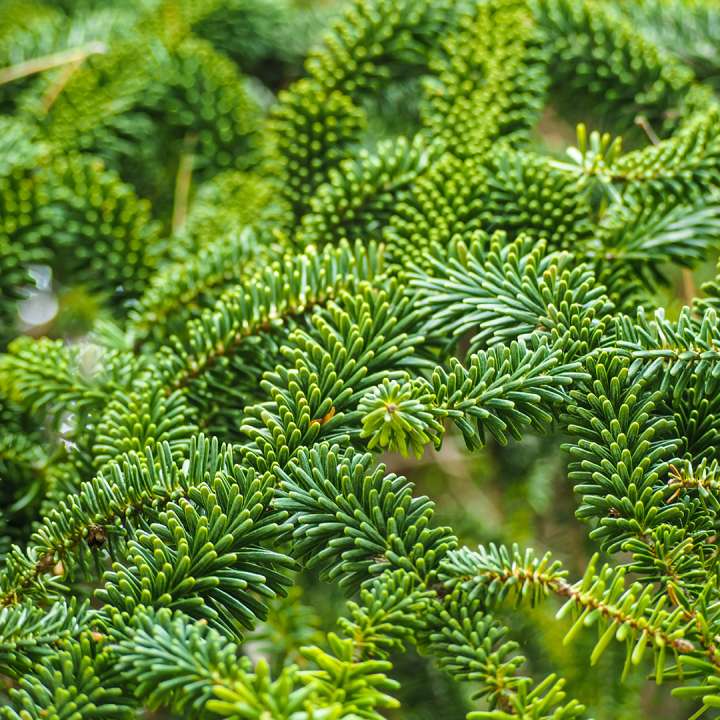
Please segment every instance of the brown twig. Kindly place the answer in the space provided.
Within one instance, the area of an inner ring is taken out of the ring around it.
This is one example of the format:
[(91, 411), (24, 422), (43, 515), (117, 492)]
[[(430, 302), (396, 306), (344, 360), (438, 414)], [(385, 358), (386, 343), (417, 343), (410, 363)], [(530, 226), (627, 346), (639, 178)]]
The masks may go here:
[(176, 178), (172, 222), (172, 232), (174, 234), (180, 231), (186, 222), (188, 208), (194, 158), (193, 152), (197, 141), (197, 136), (194, 134), (190, 134), (185, 137), (183, 144), (183, 148), (180, 156)]
[(49, 111), (72, 76), (82, 65), (85, 59), (83, 58), (70, 63), (65, 66), (57, 79), (48, 89), (43, 96), (41, 103), (44, 114)]
[(646, 117), (639, 115), (635, 119), (635, 124), (643, 130), (652, 144), (655, 145), (659, 144), (660, 139), (655, 132)]
[(88, 56), (107, 52), (107, 47), (103, 42), (95, 41), (78, 47), (36, 58), (0, 69), (0, 85), (8, 83), (41, 72), (59, 67), (84, 61)]
[(697, 294), (697, 289), (692, 271), (688, 268), (683, 268), (681, 272), (682, 284), (681, 298), (686, 305), (690, 305)]

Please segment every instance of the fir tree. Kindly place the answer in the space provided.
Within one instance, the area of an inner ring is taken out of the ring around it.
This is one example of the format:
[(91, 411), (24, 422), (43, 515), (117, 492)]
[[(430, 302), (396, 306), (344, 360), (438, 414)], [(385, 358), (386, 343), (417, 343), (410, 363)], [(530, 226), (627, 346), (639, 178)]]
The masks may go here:
[[(161, 717), (301, 720), (461, 717), (485, 720), (640, 717), (647, 682), (680, 699), (673, 717), (713, 717), (720, 707), (720, 274), (697, 291), (692, 269), (706, 269), (720, 247), (720, 103), (718, 99), (720, 10), (711, 0), (355, 0), (333, 3), (282, 0), (0, 0), (0, 671), (6, 680), (0, 716), (9, 720)], [(539, 504), (553, 473), (577, 496), (553, 553), (520, 515), (500, 532), (472, 532), (484, 517), (449, 517), (420, 471), (458, 451), (500, 467), (496, 493), (520, 492), (522, 508)], [(34, 325), (27, 308), (46, 295), (61, 306), (54, 320)], [(513, 479), (528, 441), (537, 449), (519, 491)], [(584, 535), (592, 552), (581, 568), (566, 548)], [(553, 139), (564, 121), (577, 127), (565, 154)]]

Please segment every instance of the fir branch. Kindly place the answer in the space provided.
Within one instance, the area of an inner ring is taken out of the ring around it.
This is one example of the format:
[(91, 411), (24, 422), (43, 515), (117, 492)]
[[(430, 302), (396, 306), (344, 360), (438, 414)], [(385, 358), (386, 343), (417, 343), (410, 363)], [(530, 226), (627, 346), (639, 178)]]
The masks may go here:
[(606, 565), (596, 572), (597, 556), (591, 561), (583, 578), (575, 584), (568, 583), (558, 561), (551, 561), (549, 553), (539, 559), (529, 550), (523, 555), (515, 545), (512, 550), (490, 546), (489, 551), (481, 547), (477, 553), (464, 548), (450, 554), (442, 566), (443, 579), (452, 588), (461, 587), (471, 599), (481, 597), (483, 603), (491, 607), (501, 602), (508, 596), (515, 598), (516, 603), (535, 604), (551, 593), (568, 600), (557, 613), (561, 619), (571, 610), (575, 610), (576, 620), (564, 638), (569, 643), (584, 626), (601, 622), (601, 633), (591, 655), (591, 663), (595, 663), (614, 636), (620, 641), (627, 641), (628, 664), (639, 665), (649, 642), (656, 655), (656, 670), (659, 681), (663, 676), (666, 648), (677, 654), (698, 654), (696, 631), (681, 610), (664, 610), (665, 596), (653, 604), (651, 587), (635, 583), (626, 589), (624, 569), (614, 569)]
[(201, 437), (189, 447), (187, 469), (181, 471), (173, 459), (170, 446), (166, 443), (159, 448), (157, 463), (151, 449), (146, 447), (144, 459), (133, 453), (119, 463), (110, 464), (107, 474), (101, 472), (94, 479), (83, 484), (77, 495), (70, 495), (53, 508), (33, 534), (29, 547), (24, 551), (18, 546), (13, 547), (0, 578), (1, 603), (6, 606), (18, 603), (25, 594), (39, 594), (63, 591), (62, 576), (72, 573), (75, 566), (86, 567), (95, 550), (104, 546), (119, 524), (121, 541), (123, 522), (133, 526), (135, 513), (141, 516), (144, 510), (158, 508), (171, 499), (188, 492), (190, 483), (199, 481), (206, 472), (213, 472), (220, 461), (217, 443), (212, 444)]

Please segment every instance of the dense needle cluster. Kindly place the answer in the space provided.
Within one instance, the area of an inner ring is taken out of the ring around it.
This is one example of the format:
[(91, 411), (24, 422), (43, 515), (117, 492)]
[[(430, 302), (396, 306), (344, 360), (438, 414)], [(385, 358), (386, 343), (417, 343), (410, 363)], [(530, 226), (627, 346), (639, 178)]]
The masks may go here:
[[(0, 0), (0, 670), (7, 681), (0, 717), (15, 720), (127, 719), (158, 709), (167, 717), (271, 720), (347, 720), (403, 717), (395, 665), (416, 652), (474, 697), (470, 720), (570, 720), (591, 715), (558, 674), (538, 675), (526, 661), (513, 622), (558, 599), (557, 627), (565, 642), (589, 636), (589, 663), (620, 650), (623, 678), (656, 682), (691, 703), (693, 717), (711, 717), (720, 705), (720, 278), (683, 298), (683, 308), (655, 309), (677, 266), (695, 268), (720, 248), (720, 10), (711, 0), (351, 0), (334, 4), (281, 0)], [(457, 532), (436, 521), (434, 502), (379, 459), (378, 452), (423, 456), (457, 438), (472, 452), (531, 436), (544, 436), (558, 449), (577, 497), (576, 517), (598, 552), (578, 578), (550, 555), (516, 545), (465, 546)], [(79, 333), (71, 322), (47, 337), (32, 337), (21, 313), (40, 273), (50, 273), (57, 290), (81, 292), (102, 318)], [(341, 590), (349, 599), (335, 630), (318, 631), (297, 590), (309, 576)], [(577, 124), (577, 144), (561, 155), (544, 141), (549, 116)]]

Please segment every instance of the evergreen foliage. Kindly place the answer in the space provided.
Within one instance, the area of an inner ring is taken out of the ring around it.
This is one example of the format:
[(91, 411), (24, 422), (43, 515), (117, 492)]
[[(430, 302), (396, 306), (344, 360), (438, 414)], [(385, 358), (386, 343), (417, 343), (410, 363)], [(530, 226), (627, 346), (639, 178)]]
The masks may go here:
[[(575, 720), (650, 716), (646, 680), (678, 699), (662, 717), (715, 717), (720, 707), (720, 269), (712, 270), (720, 245), (719, 8), (710, 0), (307, 0), (0, 0), (0, 674), (0, 717), (10, 720), (80, 720), (147, 717), (306, 720), (467, 717), (471, 720)], [(521, 507), (493, 531), (489, 501), (477, 512), (448, 512), (448, 489), (425, 473), (461, 457), (477, 475), (499, 467), (494, 492)], [(534, 535), (532, 512), (560, 526), (561, 540)], [(516, 475), (528, 446), (536, 461)]]

